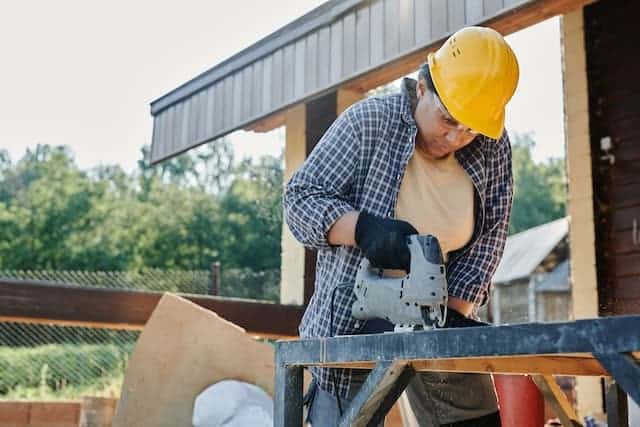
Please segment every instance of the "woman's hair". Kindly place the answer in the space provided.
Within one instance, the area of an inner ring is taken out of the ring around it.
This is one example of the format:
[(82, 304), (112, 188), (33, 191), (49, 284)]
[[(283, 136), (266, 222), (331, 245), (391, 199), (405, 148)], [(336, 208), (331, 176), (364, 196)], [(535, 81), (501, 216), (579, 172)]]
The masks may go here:
[(418, 76), (418, 81), (421, 80), (425, 80), (426, 85), (428, 90), (436, 94), (437, 94), (431, 75), (429, 68), (428, 63), (425, 62), (420, 66)]

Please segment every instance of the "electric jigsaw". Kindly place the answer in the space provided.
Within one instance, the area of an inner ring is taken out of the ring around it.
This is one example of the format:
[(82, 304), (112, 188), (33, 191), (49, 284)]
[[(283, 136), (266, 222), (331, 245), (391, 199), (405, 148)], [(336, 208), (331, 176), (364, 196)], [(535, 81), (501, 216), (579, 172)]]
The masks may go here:
[(383, 277), (381, 269), (375, 267), (364, 257), (358, 269), (354, 286), (355, 301), (352, 307), (352, 314), (354, 318), (361, 320), (376, 318), (385, 319), (395, 325), (394, 332), (403, 332), (443, 327), (446, 318), (447, 296), (447, 284), (445, 267), (441, 247), (436, 237), (431, 235), (412, 235), (407, 240), (410, 256), (410, 270), (404, 277)]

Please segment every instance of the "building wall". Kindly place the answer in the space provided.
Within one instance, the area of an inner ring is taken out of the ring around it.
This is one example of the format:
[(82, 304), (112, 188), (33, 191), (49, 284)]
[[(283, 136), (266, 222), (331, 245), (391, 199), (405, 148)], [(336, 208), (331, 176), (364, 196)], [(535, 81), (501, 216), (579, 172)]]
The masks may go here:
[[(640, 47), (638, 43), (637, 18), (640, 14), (640, 2), (628, 1), (601, 1), (584, 8), (584, 20), (589, 99), (591, 147), (593, 154), (593, 171), (597, 242), (597, 256), (600, 308), (601, 315), (630, 314), (640, 313), (640, 188), (640, 78)], [(606, 154), (600, 148), (601, 142), (607, 138), (611, 141), (613, 157), (601, 158)]]
[(536, 294), (536, 309), (537, 321), (552, 322), (569, 320), (571, 311), (571, 296), (569, 292), (544, 292)]

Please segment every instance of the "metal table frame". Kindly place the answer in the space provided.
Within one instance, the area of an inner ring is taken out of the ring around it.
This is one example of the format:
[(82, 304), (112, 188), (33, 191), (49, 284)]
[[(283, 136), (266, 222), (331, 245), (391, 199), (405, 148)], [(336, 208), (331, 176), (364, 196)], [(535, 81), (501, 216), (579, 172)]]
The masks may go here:
[[(437, 330), (402, 333), (393, 333), (284, 341), (276, 342), (275, 427), (298, 427), (302, 424), (303, 368), (309, 366), (354, 367), (370, 367), (371, 371), (363, 386), (343, 415), (340, 426), (365, 426), (374, 425), (385, 416), (417, 370), (431, 370), (419, 362), (449, 359), (481, 360), (490, 358), (494, 364), (497, 357), (509, 359), (525, 356), (569, 356), (582, 355), (595, 358), (601, 366), (634, 401), (640, 404), (640, 365), (635, 357), (640, 350), (640, 316), (617, 316), (558, 323), (537, 323)], [(550, 375), (572, 374), (565, 371), (569, 364), (562, 364)]]

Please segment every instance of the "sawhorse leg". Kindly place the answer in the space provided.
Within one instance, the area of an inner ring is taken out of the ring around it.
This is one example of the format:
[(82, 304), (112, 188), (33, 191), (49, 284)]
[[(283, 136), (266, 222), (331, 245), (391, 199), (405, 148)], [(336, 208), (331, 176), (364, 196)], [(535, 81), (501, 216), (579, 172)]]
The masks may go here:
[(274, 405), (274, 427), (299, 427), (302, 425), (303, 411), (303, 370), (302, 366), (287, 366), (276, 362), (275, 394)]
[(393, 362), (386, 361), (377, 363), (375, 368), (371, 371), (363, 385), (350, 404), (346, 409), (340, 421), (340, 427), (370, 427), (377, 426), (384, 418), (406, 387), (415, 374), (414, 369), (405, 362)]

